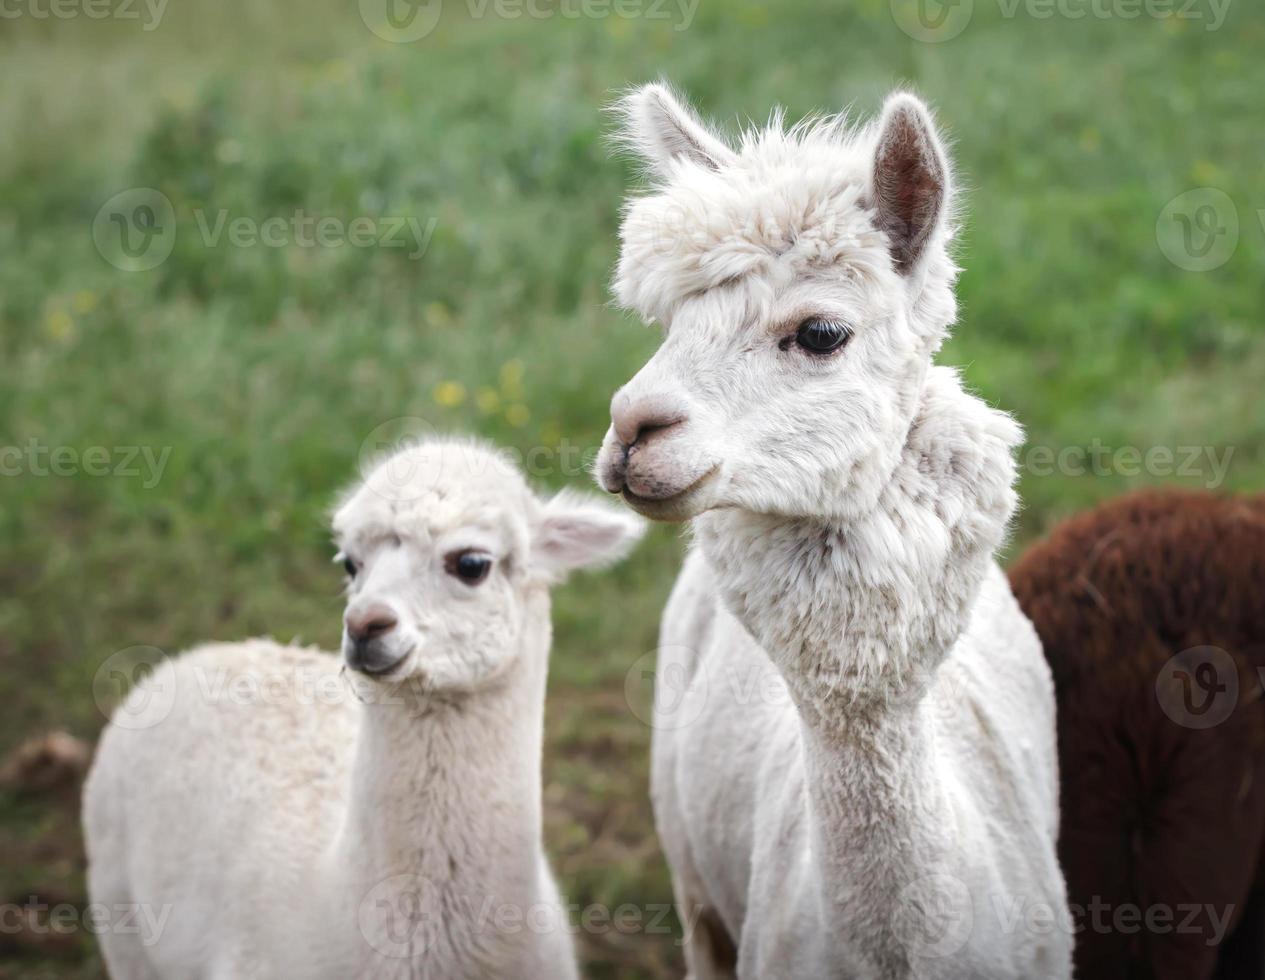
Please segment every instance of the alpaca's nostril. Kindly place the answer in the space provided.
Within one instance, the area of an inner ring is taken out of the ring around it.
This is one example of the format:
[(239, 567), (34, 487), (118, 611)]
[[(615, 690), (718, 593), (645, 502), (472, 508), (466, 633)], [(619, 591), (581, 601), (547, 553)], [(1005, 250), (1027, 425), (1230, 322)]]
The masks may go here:
[(615, 436), (621, 445), (627, 449), (650, 438), (656, 434), (683, 424), (689, 415), (680, 401), (657, 397), (631, 399), (617, 395), (612, 404), (612, 419)]
[(364, 632), (365, 638), (372, 639), (391, 631), (397, 624), (397, 620), (393, 617), (382, 617), (384, 618), (375, 619), (367, 624)]
[(655, 420), (644, 423), (639, 427), (632, 442), (629, 447), (642, 444), (655, 435), (677, 427), (683, 424), (686, 420), (682, 417), (663, 420)]
[(348, 616), (346, 626), (349, 637), (356, 642), (363, 642), (378, 638), (392, 631), (398, 623), (397, 617), (388, 611), (380, 609), (373, 609), (357, 616)]

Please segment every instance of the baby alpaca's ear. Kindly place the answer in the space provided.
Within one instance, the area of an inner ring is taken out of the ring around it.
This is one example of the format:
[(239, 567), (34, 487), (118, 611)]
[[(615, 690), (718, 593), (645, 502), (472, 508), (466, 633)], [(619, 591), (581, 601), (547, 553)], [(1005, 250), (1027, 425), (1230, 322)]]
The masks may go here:
[(625, 510), (609, 505), (595, 497), (564, 490), (545, 503), (538, 523), (533, 533), (532, 564), (554, 578), (561, 578), (574, 569), (609, 564), (625, 556), (643, 535), (646, 525), (639, 517)]

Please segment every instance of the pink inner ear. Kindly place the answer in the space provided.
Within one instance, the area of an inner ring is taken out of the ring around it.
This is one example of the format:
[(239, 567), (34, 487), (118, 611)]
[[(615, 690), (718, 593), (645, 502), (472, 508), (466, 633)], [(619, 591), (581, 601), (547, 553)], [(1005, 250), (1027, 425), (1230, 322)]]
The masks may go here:
[(944, 168), (932, 136), (914, 110), (902, 107), (893, 112), (879, 139), (874, 166), (874, 181), (879, 228), (888, 234), (895, 266), (902, 275), (908, 274), (920, 256), (940, 216), (943, 204), (946, 180)]
[(553, 518), (547, 522), (541, 546), (544, 553), (554, 564), (567, 568), (576, 567), (591, 562), (616, 546), (622, 535), (620, 527), (590, 522), (580, 518)]

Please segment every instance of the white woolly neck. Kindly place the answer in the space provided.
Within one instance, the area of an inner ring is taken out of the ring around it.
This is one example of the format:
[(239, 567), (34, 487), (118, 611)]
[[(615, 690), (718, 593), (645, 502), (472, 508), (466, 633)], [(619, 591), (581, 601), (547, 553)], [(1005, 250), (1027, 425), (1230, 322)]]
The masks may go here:
[[(489, 915), (502, 908), (527, 911), (542, 901), (541, 826), (543, 715), (550, 631), (548, 592), (541, 587), (530, 600), (519, 655), (492, 687), (457, 698), (443, 698), (406, 687), (379, 690), (376, 703), (364, 703), (351, 770), (346, 816), (326, 855), (327, 870), (353, 904), (387, 889), (386, 901), (414, 901), (392, 897), (395, 881), (404, 893), (421, 888), (423, 908), (443, 939), (419, 940), (419, 959), (456, 946), (476, 950), (498, 941), (497, 930), (488, 927)], [(453, 936), (453, 928), (472, 930), (468, 936)]]
[[(725, 508), (702, 514), (693, 522), (698, 542), (718, 577), (725, 604), (772, 657), (791, 690), (802, 715), (826, 722), (858, 717), (867, 709), (914, 704), (923, 696), (944, 651), (929, 652), (960, 632), (1015, 504), (1012, 447), (1021, 438), (1017, 425), (964, 391), (954, 371), (933, 367), (928, 373), (903, 445), (889, 463), (875, 458), (869, 470), (858, 466), (836, 512), (847, 516), (785, 516)], [(972, 513), (972, 496), (978, 493), (989, 509), (987, 516)]]

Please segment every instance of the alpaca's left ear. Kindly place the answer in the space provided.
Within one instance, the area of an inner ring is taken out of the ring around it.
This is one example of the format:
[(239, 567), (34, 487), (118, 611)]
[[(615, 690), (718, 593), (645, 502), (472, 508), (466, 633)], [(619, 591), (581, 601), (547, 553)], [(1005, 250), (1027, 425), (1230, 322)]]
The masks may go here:
[(632, 90), (616, 106), (616, 111), (623, 115), (624, 123), (619, 139), (645, 160), (652, 170), (660, 177), (670, 176), (673, 162), (681, 157), (714, 171), (735, 159), (734, 152), (706, 128), (686, 106), (682, 105), (666, 85), (654, 83)]
[(634, 514), (586, 495), (563, 491), (545, 503), (541, 517), (533, 533), (532, 564), (552, 578), (560, 578), (573, 569), (610, 564), (625, 556), (642, 536), (646, 528), (645, 522)]
[(878, 225), (888, 236), (894, 265), (901, 274), (909, 275), (915, 268), (946, 216), (950, 194), (950, 168), (929, 109), (916, 97), (907, 93), (896, 93), (889, 97), (883, 108), (873, 164), (872, 189)]

